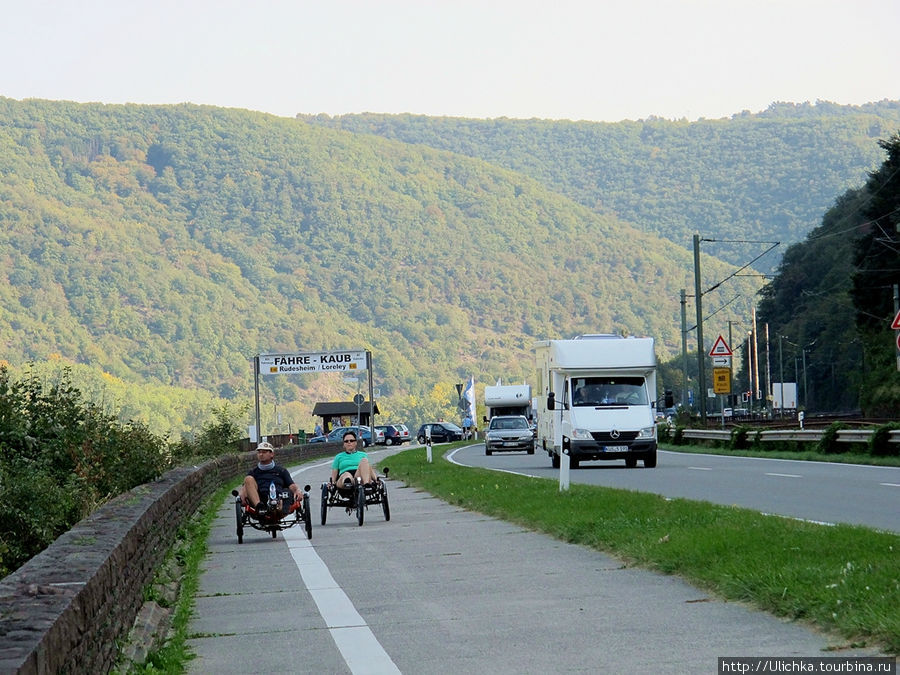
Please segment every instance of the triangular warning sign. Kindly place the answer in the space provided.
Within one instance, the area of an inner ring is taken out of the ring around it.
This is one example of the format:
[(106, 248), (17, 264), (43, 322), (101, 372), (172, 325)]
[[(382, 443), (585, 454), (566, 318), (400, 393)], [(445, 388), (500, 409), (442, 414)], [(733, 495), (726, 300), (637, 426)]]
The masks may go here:
[(712, 348), (709, 353), (709, 356), (733, 356), (732, 351), (721, 335), (719, 335)]
[(895, 330), (900, 330), (900, 311), (898, 311), (898, 312), (894, 319), (892, 323), (891, 328)]

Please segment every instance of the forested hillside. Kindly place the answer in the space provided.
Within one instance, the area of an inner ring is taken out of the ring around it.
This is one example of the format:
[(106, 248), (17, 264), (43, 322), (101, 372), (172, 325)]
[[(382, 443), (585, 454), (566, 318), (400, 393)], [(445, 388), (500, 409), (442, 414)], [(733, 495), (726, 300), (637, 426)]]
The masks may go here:
[[(794, 244), (820, 223), (823, 214), (845, 190), (860, 186), (882, 158), (876, 141), (900, 130), (900, 101), (884, 101), (862, 106), (843, 106), (820, 101), (817, 105), (774, 104), (761, 114), (742, 113), (727, 120), (674, 121), (655, 118), (614, 123), (497, 119), (491, 120), (379, 114), (300, 116), (309, 123), (372, 134), (457, 152), (526, 174), (598, 213), (613, 214), (648, 232), (688, 248), (694, 233), (725, 240), (779, 241)], [(742, 265), (761, 252), (760, 246), (731, 244), (716, 248), (717, 257)], [(770, 270), (776, 267), (784, 248), (758, 262), (757, 269)]]
[(800, 396), (804, 406), (814, 410), (840, 411), (861, 409), (868, 415), (896, 417), (900, 414), (900, 374), (897, 369), (896, 333), (889, 328), (896, 311), (894, 296), (900, 280), (900, 132), (879, 143), (888, 157), (863, 186), (845, 193), (806, 240), (789, 248), (776, 276), (762, 289), (759, 310), (760, 321), (769, 322), (779, 348), (777, 369), (784, 368), (791, 381), (801, 382)]
[[(53, 357), (93, 366), (123, 380), (206, 389), (229, 399), (253, 392), (249, 358), (257, 353), (355, 347), (374, 350), (381, 408), (405, 420), (411, 417), (437, 385), (446, 388), (472, 374), (481, 382), (530, 376), (532, 340), (601, 330), (658, 336), (661, 356), (673, 354), (680, 346), (678, 289), (692, 287), (691, 253), (582, 206), (523, 175), (456, 154), (245, 111), (195, 106), (122, 106), (0, 99), (0, 256), (0, 331), (6, 360), (14, 364)], [(312, 381), (267, 381), (265, 393), (280, 401), (299, 399), (305, 412), (331, 384)], [(748, 306), (759, 280), (745, 277), (710, 295), (710, 306), (738, 294)], [(731, 269), (707, 257), (703, 267), (709, 278), (722, 279)]]
[[(203, 418), (184, 408), (216, 405), (215, 396), (247, 404), (253, 385), (249, 359), (257, 353), (346, 348), (370, 348), (375, 356), (379, 405), (387, 418), (414, 421), (451, 410), (454, 385), (473, 374), (479, 384), (530, 378), (533, 340), (606, 330), (656, 336), (661, 360), (681, 351), (679, 289), (694, 293), (690, 234), (729, 240), (798, 240), (848, 186), (859, 186), (882, 157), (875, 139), (897, 126), (898, 105), (888, 102), (860, 108), (776, 106), (762, 115), (693, 123), (651, 120), (610, 125), (569, 122), (437, 119), (396, 116), (286, 119), (253, 112), (202, 106), (119, 106), (0, 98), (0, 330), (5, 359), (16, 367), (30, 360), (83, 364), (116, 386), (128, 408), (161, 411), (167, 403), (183, 412), (155, 431), (169, 431)], [(730, 319), (746, 317), (762, 280), (718, 261), (713, 255), (744, 264), (763, 249), (759, 245), (703, 244), (703, 283), (704, 303), (708, 335), (723, 331)], [(308, 427), (314, 401), (349, 397), (353, 387), (332, 376), (265, 380), (263, 426), (272, 431), (284, 412), (297, 428)], [(152, 405), (121, 392), (129, 384), (142, 386)], [(209, 398), (184, 396), (183, 390), (203, 390)], [(357, 132), (368, 126), (392, 138)]]

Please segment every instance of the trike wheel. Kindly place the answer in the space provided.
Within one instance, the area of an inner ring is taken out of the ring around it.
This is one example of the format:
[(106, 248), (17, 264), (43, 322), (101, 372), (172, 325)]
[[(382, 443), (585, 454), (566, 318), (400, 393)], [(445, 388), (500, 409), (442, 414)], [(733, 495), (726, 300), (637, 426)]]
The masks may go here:
[(327, 485), (323, 485), (322, 489), (321, 506), (321, 526), (326, 524), (328, 505), (328, 490)]
[(382, 485), (382, 489), (381, 500), (385, 521), (390, 521), (390, 509), (389, 505), (388, 494), (386, 486)]
[(240, 499), (236, 499), (235, 503), (236, 521), (236, 532), (238, 544), (242, 544), (243, 538), (243, 508)]
[(366, 501), (364, 485), (360, 484), (357, 490), (356, 507), (358, 524), (362, 527), (364, 520), (364, 516)]
[(312, 538), (312, 526), (310, 508), (310, 502), (309, 495), (305, 494), (302, 501), (303, 515), (303, 519), (308, 540)]

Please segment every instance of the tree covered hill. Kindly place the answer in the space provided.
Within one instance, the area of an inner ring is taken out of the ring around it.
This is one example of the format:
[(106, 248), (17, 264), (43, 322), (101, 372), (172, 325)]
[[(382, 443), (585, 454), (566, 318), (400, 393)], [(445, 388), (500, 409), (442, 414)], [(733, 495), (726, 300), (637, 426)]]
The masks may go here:
[[(414, 115), (361, 114), (332, 117), (325, 115), (298, 116), (309, 123), (386, 137), (456, 152), (520, 172), (599, 213), (614, 214), (643, 230), (688, 248), (694, 233), (726, 240), (797, 242), (820, 223), (823, 214), (845, 190), (859, 186), (883, 158), (876, 141), (900, 130), (900, 101), (883, 101), (862, 106), (845, 106), (822, 102), (815, 104), (773, 104), (761, 114), (742, 113), (731, 118), (691, 122), (659, 119), (605, 123), (538, 120), (440, 118)], [(742, 265), (760, 253), (760, 246), (733, 244), (716, 249), (718, 257)], [(758, 262), (758, 269), (773, 270), (785, 247)]]
[[(359, 347), (374, 350), (381, 398), (403, 415), (437, 383), (458, 382), (471, 373), (480, 382), (531, 376), (534, 339), (608, 330), (657, 336), (662, 358), (680, 349), (679, 288), (693, 288), (691, 252), (575, 202), (523, 174), (459, 154), (247, 111), (201, 106), (102, 105), (0, 98), (0, 331), (5, 359), (13, 363), (56, 357), (92, 365), (117, 378), (205, 389), (229, 399), (253, 391), (249, 358), (257, 353)], [(711, 293), (707, 307), (737, 295), (748, 305), (759, 282), (737, 277), (728, 288)], [(307, 382), (271, 382), (278, 397), (298, 396), (312, 409)], [(704, 271), (710, 279), (724, 279), (732, 268), (705, 256)]]

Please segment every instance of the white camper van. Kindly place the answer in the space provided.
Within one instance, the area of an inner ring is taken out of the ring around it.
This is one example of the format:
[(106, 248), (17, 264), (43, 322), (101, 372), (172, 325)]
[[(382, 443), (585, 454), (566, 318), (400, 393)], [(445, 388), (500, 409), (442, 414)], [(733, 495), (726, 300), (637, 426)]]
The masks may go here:
[(513, 385), (498, 385), (486, 386), (484, 390), (484, 400), (486, 409), (485, 422), (487, 422), (496, 415), (521, 415), (529, 419), (533, 418), (532, 409), (532, 390), (529, 384)]
[(583, 335), (570, 340), (547, 340), (536, 343), (538, 443), (550, 456), (553, 468), (559, 468), (561, 453), (569, 454), (571, 469), (577, 468), (582, 461), (624, 459), (627, 467), (635, 467), (639, 459), (647, 469), (657, 465), (657, 435), (655, 419), (656, 395), (656, 359), (653, 338), (635, 338), (604, 334), (600, 335)]

